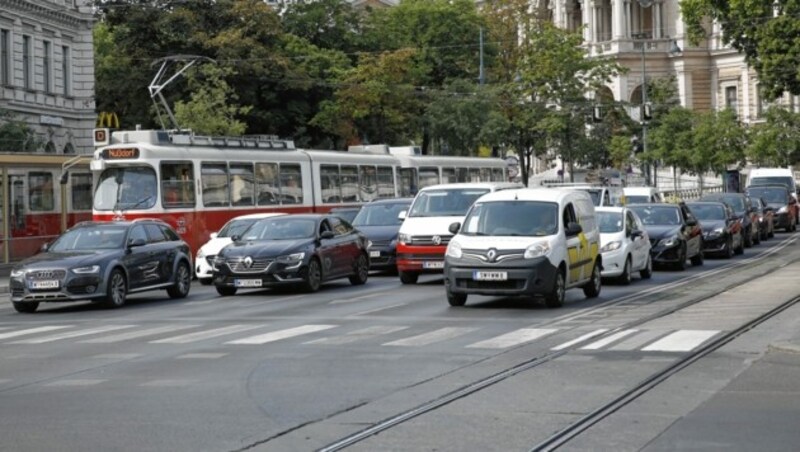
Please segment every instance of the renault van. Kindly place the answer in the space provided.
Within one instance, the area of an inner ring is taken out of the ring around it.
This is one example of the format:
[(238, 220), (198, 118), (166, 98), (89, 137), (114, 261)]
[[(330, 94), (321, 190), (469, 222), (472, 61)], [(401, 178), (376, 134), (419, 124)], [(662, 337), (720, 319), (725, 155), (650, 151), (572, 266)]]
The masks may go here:
[(444, 272), (447, 300), (451, 306), (464, 306), (469, 294), (504, 296), (543, 296), (547, 306), (555, 308), (563, 305), (566, 289), (581, 287), (588, 298), (597, 297), (601, 289), (602, 257), (599, 252), (600, 236), (591, 195), (583, 190), (531, 189), (506, 190), (485, 195), (475, 202), (463, 222), (454, 222), (449, 228), (455, 235), (447, 247)]
[(450, 223), (462, 221), (464, 216), (475, 200), (488, 193), (496, 191), (523, 187), (518, 183), (496, 182), (486, 182), (482, 183), (468, 183), (446, 184), (425, 187), (418, 192), (408, 211), (400, 212), (399, 217), (403, 222), (398, 233), (397, 252), (397, 269), (402, 284), (415, 284), (422, 273), (441, 273), (444, 267), (444, 254), (452, 234), (448, 229)]

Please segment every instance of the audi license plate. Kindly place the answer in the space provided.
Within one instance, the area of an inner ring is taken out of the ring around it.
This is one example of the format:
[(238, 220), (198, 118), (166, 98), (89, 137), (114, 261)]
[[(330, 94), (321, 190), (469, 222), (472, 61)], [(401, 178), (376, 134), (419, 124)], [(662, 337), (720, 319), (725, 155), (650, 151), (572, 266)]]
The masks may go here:
[(381, 254), (380, 251), (370, 251), (370, 256), (371, 258), (375, 258), (380, 257)]
[(479, 281), (504, 281), (508, 279), (507, 272), (488, 272), (474, 271), (473, 274), (473, 279)]
[(262, 287), (263, 281), (260, 279), (236, 279), (234, 282), (236, 287)]
[(60, 284), (58, 280), (46, 280), (44, 281), (33, 281), (30, 283), (32, 289), (58, 289)]
[(425, 261), (427, 262), (423, 262), (423, 268), (428, 269), (443, 269), (444, 265), (444, 262), (440, 261)]

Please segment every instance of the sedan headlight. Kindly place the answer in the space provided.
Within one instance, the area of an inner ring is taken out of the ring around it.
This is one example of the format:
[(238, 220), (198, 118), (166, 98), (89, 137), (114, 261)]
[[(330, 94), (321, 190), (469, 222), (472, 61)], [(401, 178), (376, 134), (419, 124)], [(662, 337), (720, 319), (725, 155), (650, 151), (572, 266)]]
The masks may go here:
[(217, 271), (221, 265), (222, 266), (225, 262), (225, 260), (223, 257), (217, 256), (216, 256), (211, 263), (212, 267), (213, 270)]
[(410, 244), (412, 239), (410, 234), (400, 233), (398, 236), (398, 243), (405, 245), (406, 244)]
[(305, 256), (304, 251), (299, 253), (295, 253), (293, 254), (280, 256), (276, 258), (276, 262), (283, 264), (295, 264), (301, 262)]
[(787, 206), (784, 206), (780, 207), (777, 213), (781, 214), (786, 213), (788, 212), (788, 208)]
[(93, 266), (88, 266), (75, 268), (71, 269), (72, 272), (78, 274), (90, 274), (99, 273), (100, 269), (100, 265), (91, 265)]
[(528, 246), (525, 251), (523, 257), (526, 259), (531, 259), (546, 256), (550, 254), (551, 248), (549, 242), (541, 242)]
[(448, 245), (446, 252), (446, 256), (451, 257), (457, 259), (462, 257), (462, 247), (460, 243), (455, 241), (451, 241)]
[(678, 235), (674, 235), (670, 237), (665, 239), (660, 240), (658, 244), (659, 246), (670, 247), (676, 245), (679, 241)]
[(371, 240), (367, 240), (366, 247), (368, 249), (369, 249), (373, 246), (373, 242)]
[(711, 237), (717, 237), (723, 234), (724, 233), (724, 229), (722, 228), (718, 228), (711, 231), (709, 232), (708, 236)]
[(25, 272), (24, 270), (18, 269), (12, 269), (10, 273), (10, 277), (15, 278), (19, 278), (24, 276)]
[(202, 249), (198, 251), (197, 256), (197, 260), (202, 260), (206, 257), (205, 253)]
[(614, 251), (620, 248), (621, 246), (621, 241), (612, 241), (608, 243), (604, 245), (603, 245), (600, 251), (603, 252), (607, 252)]

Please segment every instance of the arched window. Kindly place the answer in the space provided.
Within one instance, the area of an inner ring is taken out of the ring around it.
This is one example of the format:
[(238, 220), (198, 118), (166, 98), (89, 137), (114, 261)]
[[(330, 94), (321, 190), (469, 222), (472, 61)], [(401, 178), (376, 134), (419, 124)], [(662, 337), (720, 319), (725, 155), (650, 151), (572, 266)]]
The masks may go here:
[(63, 149), (63, 154), (75, 154), (75, 149), (71, 142), (67, 142)]
[(45, 153), (52, 153), (52, 154), (56, 153), (56, 149), (55, 145), (52, 141), (48, 141), (44, 149)]

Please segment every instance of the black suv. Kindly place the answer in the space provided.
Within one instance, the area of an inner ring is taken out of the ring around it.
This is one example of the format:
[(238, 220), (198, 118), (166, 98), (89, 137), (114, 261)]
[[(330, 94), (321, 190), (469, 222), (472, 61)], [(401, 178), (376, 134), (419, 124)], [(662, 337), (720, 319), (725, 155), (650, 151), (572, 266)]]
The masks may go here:
[(58, 302), (90, 299), (114, 308), (123, 306), (128, 293), (160, 289), (166, 289), (171, 298), (182, 298), (188, 295), (191, 283), (191, 256), (189, 247), (170, 226), (159, 220), (140, 219), (132, 221), (108, 222), (82, 222), (65, 232), (53, 242), (42, 247), (42, 252), (15, 265), (10, 274), (11, 301), (18, 312), (32, 313), (36, 310), (40, 302)]

